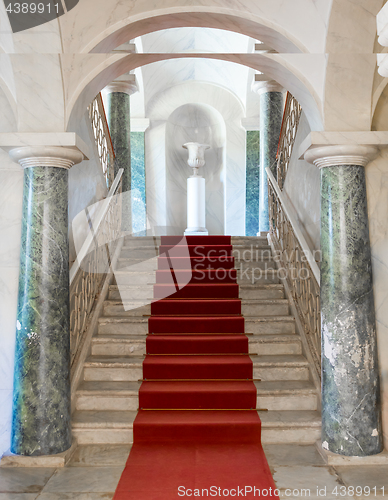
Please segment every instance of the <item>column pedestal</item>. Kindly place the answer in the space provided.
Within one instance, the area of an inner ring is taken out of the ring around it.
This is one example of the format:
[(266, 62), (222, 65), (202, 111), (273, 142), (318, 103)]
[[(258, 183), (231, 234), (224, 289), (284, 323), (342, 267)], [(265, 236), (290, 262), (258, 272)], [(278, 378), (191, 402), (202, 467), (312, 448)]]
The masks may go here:
[(328, 451), (347, 456), (367, 456), (380, 453), (383, 448), (382, 437), (380, 391), (372, 269), (364, 166), (376, 153), (376, 148), (359, 146), (339, 147), (329, 146), (309, 150), (305, 155), (305, 159), (321, 168), (321, 319), (322, 341), (322, 447)]
[(187, 178), (187, 222), (188, 226), (184, 233), (185, 235), (209, 235), (206, 226), (205, 189), (205, 178), (198, 176)]

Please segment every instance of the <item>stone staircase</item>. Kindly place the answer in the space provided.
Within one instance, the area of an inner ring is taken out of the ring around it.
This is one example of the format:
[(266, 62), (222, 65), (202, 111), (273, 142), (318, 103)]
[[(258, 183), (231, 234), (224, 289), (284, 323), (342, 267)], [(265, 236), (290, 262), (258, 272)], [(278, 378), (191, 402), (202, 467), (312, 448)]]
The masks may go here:
[[(91, 353), (84, 366), (83, 379), (78, 388), (73, 416), (73, 433), (79, 444), (131, 443), (133, 439), (133, 423), (138, 407), (138, 396), (148, 329), (148, 319), (151, 307), (145, 301), (152, 298), (160, 239), (149, 237), (139, 238), (126, 238), (119, 261), (119, 266), (105, 302), (103, 315), (99, 320), (98, 334), (92, 340)], [(245, 325), (253, 365), (254, 379), (262, 379), (255, 383), (257, 390), (257, 407), (269, 411), (258, 411), (262, 422), (262, 443), (313, 443), (320, 438), (320, 415), (317, 409), (318, 400), (316, 388), (311, 380), (309, 364), (302, 352), (301, 340), (295, 329), (295, 320), (290, 314), (288, 301), (276, 273), (276, 264), (273, 259), (266, 238), (233, 237), (232, 241)]]

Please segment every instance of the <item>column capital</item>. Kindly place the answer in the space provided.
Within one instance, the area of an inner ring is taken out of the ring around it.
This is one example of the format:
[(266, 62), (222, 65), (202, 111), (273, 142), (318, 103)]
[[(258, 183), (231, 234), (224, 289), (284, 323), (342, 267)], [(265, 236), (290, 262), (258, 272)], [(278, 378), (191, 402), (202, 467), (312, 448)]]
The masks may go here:
[(260, 94), (270, 92), (284, 92), (285, 89), (277, 82), (264, 74), (256, 74), (254, 80), (252, 84), (252, 91), (260, 95)]
[(388, 132), (384, 131), (342, 131), (338, 132), (332, 131), (313, 131), (306, 138), (300, 146), (299, 154), (299, 158), (315, 165), (320, 168), (328, 166), (343, 165), (356, 165), (365, 166), (377, 156), (379, 148), (388, 146)]
[(61, 168), (69, 170), (74, 165), (80, 163), (84, 159), (84, 155), (79, 150), (56, 146), (24, 146), (9, 150), (9, 154), (12, 160), (19, 163), (24, 168), (44, 166), (49, 167)]
[(365, 166), (377, 156), (379, 151), (376, 146), (366, 145), (328, 145), (324, 146), (314, 146), (304, 153), (304, 159), (309, 163), (313, 164), (319, 168), (344, 165), (350, 165)]
[(88, 159), (88, 146), (74, 133), (68, 132), (61, 132), (57, 133), (4, 133), (0, 134), (0, 148), (7, 151), (13, 161), (17, 162), (24, 168), (35, 166), (48, 166), (69, 169), (74, 165)]
[(130, 96), (138, 91), (139, 89), (136, 77), (134, 74), (126, 74), (128, 75), (123, 75), (110, 83), (104, 88), (104, 92), (108, 94), (111, 93), (124, 93)]

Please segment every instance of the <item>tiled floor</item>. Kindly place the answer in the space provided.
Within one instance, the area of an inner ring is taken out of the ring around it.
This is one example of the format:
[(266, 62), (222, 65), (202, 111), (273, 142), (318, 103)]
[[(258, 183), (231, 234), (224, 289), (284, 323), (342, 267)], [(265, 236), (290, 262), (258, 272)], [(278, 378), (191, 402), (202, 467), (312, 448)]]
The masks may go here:
[[(130, 450), (130, 446), (82, 446), (77, 449), (69, 465), (63, 469), (43, 468), (0, 468), (0, 500), (111, 500)], [(265, 450), (274, 478), (283, 498), (295, 499), (304, 498), (334, 500), (345, 499), (388, 498), (388, 466), (364, 466), (360, 467), (348, 466), (332, 467), (326, 466), (314, 446), (276, 445), (266, 445)], [(351, 487), (358, 488), (353, 495)], [(371, 492), (368, 496), (368, 486)]]

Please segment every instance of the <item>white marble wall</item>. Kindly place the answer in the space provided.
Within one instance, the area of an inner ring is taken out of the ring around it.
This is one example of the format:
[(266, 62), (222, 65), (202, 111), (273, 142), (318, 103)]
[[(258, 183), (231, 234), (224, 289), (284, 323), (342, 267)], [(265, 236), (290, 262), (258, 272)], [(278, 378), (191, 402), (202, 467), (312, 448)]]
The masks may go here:
[(289, 207), (293, 213), (306, 240), (309, 245), (311, 250), (320, 250), (320, 174), (319, 169), (303, 160), (298, 160), (300, 145), (310, 132), (310, 127), (304, 114), (302, 113), (295, 144), (292, 155), (287, 175), (283, 192), (286, 196), (289, 202)]

